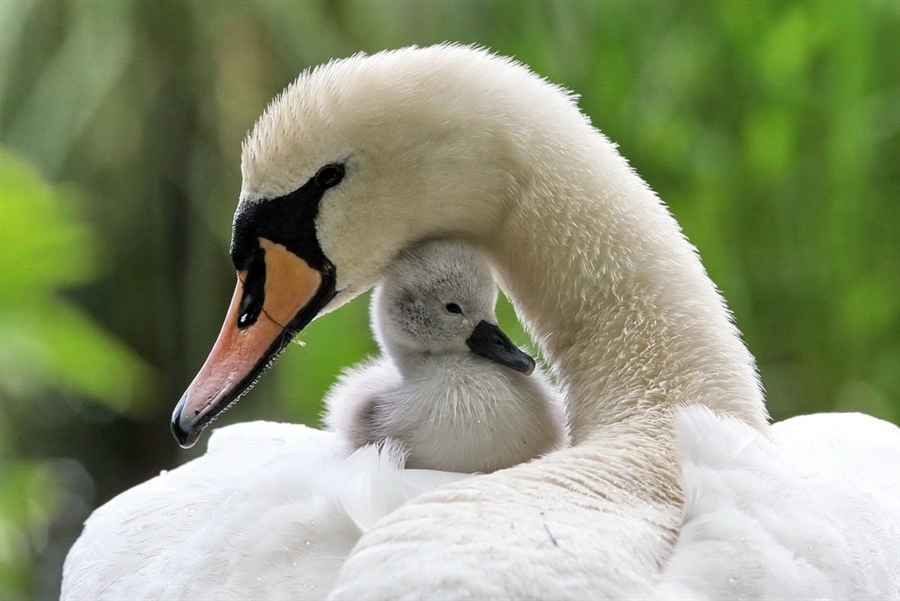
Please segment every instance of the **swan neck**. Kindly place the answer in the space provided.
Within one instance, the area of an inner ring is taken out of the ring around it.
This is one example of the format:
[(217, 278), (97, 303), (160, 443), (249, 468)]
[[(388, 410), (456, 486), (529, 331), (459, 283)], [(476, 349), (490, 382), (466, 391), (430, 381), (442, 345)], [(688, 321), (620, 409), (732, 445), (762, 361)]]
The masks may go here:
[(574, 442), (594, 435), (604, 425), (642, 414), (648, 406), (668, 408), (699, 403), (765, 431), (768, 421), (753, 358), (741, 340), (723, 300), (708, 277), (696, 253), (665, 206), (602, 135), (585, 123), (576, 142), (567, 144), (549, 132), (545, 137), (538, 132), (526, 146), (532, 154), (519, 176), (520, 186), (505, 220), (486, 245), (493, 256), (501, 282), (551, 364), (567, 394)]

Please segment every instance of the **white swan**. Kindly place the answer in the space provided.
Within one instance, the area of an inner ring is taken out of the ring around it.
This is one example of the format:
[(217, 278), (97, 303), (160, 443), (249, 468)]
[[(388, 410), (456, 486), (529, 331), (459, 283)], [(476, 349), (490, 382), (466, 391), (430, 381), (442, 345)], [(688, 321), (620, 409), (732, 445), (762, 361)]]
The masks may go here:
[(563, 403), (530, 357), (518, 349), (497, 326), (494, 311), (497, 295), (495, 282), (486, 264), (466, 246), (446, 241), (430, 241), (401, 254), (386, 270), (384, 281), (372, 297), (372, 327), (384, 356), (347, 372), (326, 396), (326, 425), (358, 447), (392, 438), (398, 440), (407, 454), (406, 467), (463, 472), (488, 472), (522, 463), (560, 447), (566, 439)]
[[(245, 143), (242, 165), (244, 180), (233, 233), (232, 257), (240, 276), (235, 298), (212, 353), (173, 414), (173, 427), (183, 443), (190, 444), (214, 415), (239, 396), (287, 342), (281, 323), (291, 332), (373, 285), (398, 251), (429, 236), (464, 239), (483, 250), (492, 262), (504, 288), (538, 340), (566, 391), (574, 445), (526, 464), (438, 487), (387, 515), (360, 539), (341, 569), (331, 598), (437, 598), (780, 597), (897, 598), (900, 593), (900, 484), (900, 433), (895, 426), (864, 416), (816, 416), (769, 427), (752, 356), (743, 345), (722, 300), (665, 206), (580, 112), (569, 95), (515, 63), (475, 48), (441, 46), (352, 57), (306, 73), (271, 104)], [(243, 594), (200, 571), (209, 597)], [(271, 581), (270, 596), (290, 595), (290, 581)], [(263, 564), (233, 566), (267, 579)], [(307, 558), (299, 539), (289, 552)]]

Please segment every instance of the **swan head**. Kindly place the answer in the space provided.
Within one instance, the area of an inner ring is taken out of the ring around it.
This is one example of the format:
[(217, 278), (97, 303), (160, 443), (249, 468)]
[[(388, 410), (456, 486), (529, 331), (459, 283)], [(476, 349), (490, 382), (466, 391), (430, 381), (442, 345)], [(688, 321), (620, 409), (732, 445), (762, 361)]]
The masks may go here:
[(533, 358), (517, 348), (498, 326), (494, 309), (497, 298), (497, 288), (487, 264), (467, 246), (447, 241), (428, 241), (401, 253), (385, 271), (385, 281), (375, 292), (372, 305), (372, 326), (380, 345), (401, 367), (411, 359), (429, 356), (472, 352), (497, 363), (528, 375), (533, 372), (535, 365)]
[(209, 422), (243, 394), (304, 326), (317, 316), (334, 309), (379, 282), (387, 265), (405, 248), (428, 238), (455, 238), (482, 244), (499, 228), (524, 177), (515, 134), (523, 125), (512, 121), (518, 110), (540, 99), (561, 104), (582, 120), (571, 99), (515, 62), (475, 48), (445, 45), (422, 49), (410, 48), (335, 61), (304, 73), (269, 105), (245, 142), (242, 157), (243, 184), (233, 226), (231, 257), (239, 279), (223, 327), (210, 355), (176, 407), (172, 420), (173, 432), (182, 446), (191, 446)]

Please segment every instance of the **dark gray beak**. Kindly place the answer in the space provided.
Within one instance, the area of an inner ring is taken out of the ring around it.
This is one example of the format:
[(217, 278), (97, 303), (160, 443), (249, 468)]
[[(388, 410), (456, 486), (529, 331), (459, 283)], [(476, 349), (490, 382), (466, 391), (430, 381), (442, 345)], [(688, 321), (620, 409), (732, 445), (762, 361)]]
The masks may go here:
[(466, 342), (471, 351), (486, 358), (529, 376), (535, 369), (535, 360), (514, 345), (498, 326), (482, 320), (475, 328), (473, 332)]

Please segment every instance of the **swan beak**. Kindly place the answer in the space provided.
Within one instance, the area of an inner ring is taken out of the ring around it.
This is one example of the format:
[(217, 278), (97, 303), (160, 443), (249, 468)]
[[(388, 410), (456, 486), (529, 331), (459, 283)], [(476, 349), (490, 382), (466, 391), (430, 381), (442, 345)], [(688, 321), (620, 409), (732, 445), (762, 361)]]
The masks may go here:
[(504, 333), (498, 326), (482, 320), (475, 328), (471, 336), (465, 341), (472, 352), (529, 376), (535, 369), (535, 360), (517, 347)]
[(248, 268), (238, 272), (238, 281), (223, 325), (209, 356), (175, 408), (171, 424), (173, 433), (181, 446), (187, 449), (194, 444), (207, 424), (248, 390), (259, 376), (290, 342), (294, 335), (307, 325), (334, 295), (333, 273), (319, 271), (281, 245), (260, 237), (258, 249)]

